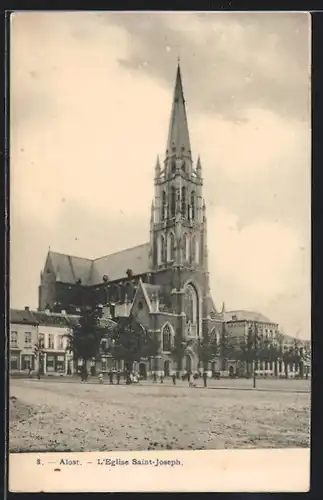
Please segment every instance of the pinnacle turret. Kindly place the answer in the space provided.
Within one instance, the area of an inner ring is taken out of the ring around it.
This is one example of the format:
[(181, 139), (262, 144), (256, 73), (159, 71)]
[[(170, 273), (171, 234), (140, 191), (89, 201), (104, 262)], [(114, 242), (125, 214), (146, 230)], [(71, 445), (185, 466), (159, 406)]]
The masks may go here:
[(155, 176), (157, 179), (160, 175), (161, 170), (159, 156), (158, 154), (157, 156), (155, 168)]

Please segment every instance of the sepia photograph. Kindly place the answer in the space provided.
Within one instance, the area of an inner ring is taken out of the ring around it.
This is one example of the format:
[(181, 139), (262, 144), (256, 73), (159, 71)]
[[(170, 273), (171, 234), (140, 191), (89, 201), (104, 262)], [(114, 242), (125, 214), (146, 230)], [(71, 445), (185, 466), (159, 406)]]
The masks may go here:
[[(246, 450), (308, 450), (310, 446), (311, 377), (311, 77), (310, 14), (303, 12), (63, 12), (28, 11), (12, 13), (10, 25), (10, 268), (9, 357), (9, 456), (56, 453), (59, 467), (81, 464), (68, 454), (98, 452), (96, 465), (124, 466), (123, 452), (129, 452), (131, 466), (182, 466), (181, 454), (165, 460), (163, 452)], [(11, 476), (19, 477), (19, 468), (11, 467)]]

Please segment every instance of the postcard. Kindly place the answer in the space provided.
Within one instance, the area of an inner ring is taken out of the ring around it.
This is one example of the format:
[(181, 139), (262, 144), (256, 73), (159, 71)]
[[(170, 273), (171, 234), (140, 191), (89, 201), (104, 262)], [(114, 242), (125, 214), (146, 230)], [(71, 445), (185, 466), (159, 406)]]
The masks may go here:
[(17, 11), (10, 16), (10, 271), (9, 350), (9, 490), (17, 492), (63, 492), (174, 491), (243, 492), (308, 491), (310, 487), (311, 334), (310, 252), (311, 150), (310, 77), (311, 73), (310, 14), (301, 12), (76, 12)]

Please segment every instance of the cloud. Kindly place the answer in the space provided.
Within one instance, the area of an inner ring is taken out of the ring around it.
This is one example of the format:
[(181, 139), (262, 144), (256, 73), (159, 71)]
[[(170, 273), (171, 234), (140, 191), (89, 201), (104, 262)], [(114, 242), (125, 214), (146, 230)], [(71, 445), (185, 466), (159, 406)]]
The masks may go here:
[(309, 91), (310, 67), (309, 63), (310, 43), (309, 31), (310, 15), (305, 13), (280, 13), (276, 15), (261, 13), (256, 14), (244, 13), (211, 13), (207, 14), (179, 13), (144, 13), (136, 15), (121, 13), (107, 13), (106, 21), (122, 27), (135, 39), (126, 58), (122, 58), (122, 63), (131, 70), (156, 75), (168, 85), (171, 80), (170, 68), (180, 54), (185, 74), (185, 88), (189, 94), (192, 108), (208, 113), (229, 116), (234, 120), (243, 119), (245, 110), (250, 106), (274, 109), (277, 113), (308, 121), (310, 112)]
[[(306, 43), (304, 15), (286, 18), (286, 34), (282, 28), (284, 23), (274, 19), (270, 22), (257, 17), (185, 15), (153, 15), (98, 13), (29, 13), (13, 15), (11, 58), (11, 300), (13, 306), (36, 305), (39, 276), (49, 245), (54, 250), (86, 257), (97, 257), (149, 240), (150, 203), (154, 195), (153, 179), (156, 156), (165, 151), (177, 55), (176, 44), (181, 48), (183, 79), (194, 158), (201, 155), (207, 205), (211, 281), (213, 294), (217, 303), (225, 300), (227, 307), (258, 310), (283, 324), (287, 333), (294, 333), (297, 326), (308, 337), (310, 256), (310, 132), (305, 109), (308, 96), (307, 66), (300, 42)], [(257, 90), (251, 90), (242, 78), (244, 65), (252, 69)], [(262, 56), (272, 63), (266, 68)]]

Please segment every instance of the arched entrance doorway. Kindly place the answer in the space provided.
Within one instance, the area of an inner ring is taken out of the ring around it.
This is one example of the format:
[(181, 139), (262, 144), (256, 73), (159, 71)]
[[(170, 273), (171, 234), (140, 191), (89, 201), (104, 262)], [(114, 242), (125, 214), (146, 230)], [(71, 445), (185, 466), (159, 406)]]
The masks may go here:
[(168, 360), (164, 362), (164, 376), (166, 377), (170, 376), (170, 360), (169, 362)]
[(140, 377), (144, 379), (145, 381), (147, 378), (147, 370), (146, 363), (140, 363), (139, 366), (139, 373)]

